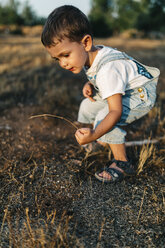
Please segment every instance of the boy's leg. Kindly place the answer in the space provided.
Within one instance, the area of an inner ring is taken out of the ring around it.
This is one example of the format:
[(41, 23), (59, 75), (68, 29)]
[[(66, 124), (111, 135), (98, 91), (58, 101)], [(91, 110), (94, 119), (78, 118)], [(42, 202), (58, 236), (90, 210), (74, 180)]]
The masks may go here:
[(116, 160), (125, 161), (129, 160), (127, 159), (126, 150), (125, 144), (124, 143), (122, 144), (109, 144), (114, 157)]
[[(118, 161), (122, 161), (126, 162), (128, 161), (126, 153), (126, 148), (124, 143), (122, 144), (109, 144), (110, 146), (110, 148), (114, 157), (114, 159)], [(103, 172), (99, 173), (99, 176), (105, 178), (109, 180), (111, 180), (111, 174), (106, 172), (107, 171), (101, 171)], [(120, 169), (117, 165), (115, 161), (110, 164), (109, 168), (113, 168), (121, 172), (121, 173), (125, 173), (124, 172), (121, 168)]]
[(78, 122), (86, 124), (93, 124), (96, 116), (99, 111), (103, 108), (104, 108), (105, 104), (105, 102), (101, 101), (98, 100), (98, 101), (93, 102), (91, 101), (87, 98), (86, 98), (81, 102), (78, 114)]
[[(94, 122), (94, 121), (97, 114), (101, 109), (105, 107), (106, 102), (102, 100), (99, 96), (95, 96), (95, 102), (90, 101), (88, 98), (86, 98), (81, 102), (78, 114), (78, 121), (79, 123), (88, 124), (92, 124), (92, 127)], [(101, 145), (103, 144), (98, 144), (97, 142), (93, 142), (82, 146), (88, 152), (96, 151), (104, 149), (105, 148)], [(108, 145), (106, 144), (105, 144), (106, 146)]]
[[(121, 161), (126, 162), (128, 161), (126, 153), (125, 142), (124, 144), (125, 140), (126, 132), (117, 126), (115, 126), (112, 130), (101, 137), (97, 140), (99, 144), (105, 145), (108, 143), (112, 152), (113, 156), (115, 160), (110, 164), (109, 168), (113, 169), (113, 170), (119, 172), (117, 173), (123, 174), (124, 170), (121, 168), (119, 168), (116, 161)], [(95, 117), (94, 127), (96, 127), (105, 117), (108, 113), (109, 111), (108, 104), (106, 104), (97, 114), (96, 119)], [(111, 181), (111, 174), (103, 170), (102, 172), (98, 174), (98, 176), (107, 180)]]
[[(141, 89), (139, 93), (138, 89), (134, 92), (130, 94), (125, 95), (123, 98), (123, 111), (121, 119), (119, 123), (109, 132), (100, 138), (101, 143), (102, 142), (108, 142), (110, 146), (115, 159), (115, 160), (109, 167), (111, 170), (112, 168), (121, 172), (125, 172), (125, 168), (123, 166), (124, 164), (130, 168), (126, 168), (127, 172), (131, 172), (133, 168), (131, 164), (123, 163), (123, 165), (119, 167), (121, 161), (126, 162), (124, 161), (128, 161), (126, 154), (126, 150), (124, 142), (125, 135), (123, 131), (118, 127), (121, 126), (129, 124), (127, 123), (131, 123), (135, 120), (140, 118), (149, 112), (153, 106), (155, 101), (156, 95), (155, 91), (156, 87), (156, 83), (153, 82), (153, 83), (141, 88), (142, 92), (141, 93)], [(103, 169), (102, 173), (98, 174), (99, 176), (109, 180), (113, 179), (111, 173), (108, 172), (104, 170)], [(97, 116), (95, 123), (95, 126), (97, 126), (103, 117), (105, 113), (104, 114), (100, 112)], [(140, 97), (143, 96), (142, 98)]]

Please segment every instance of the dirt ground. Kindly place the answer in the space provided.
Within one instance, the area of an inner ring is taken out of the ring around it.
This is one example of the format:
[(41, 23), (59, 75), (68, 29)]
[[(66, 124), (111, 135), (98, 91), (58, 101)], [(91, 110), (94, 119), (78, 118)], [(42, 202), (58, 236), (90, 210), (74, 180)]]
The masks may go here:
[(81, 90), (86, 79), (84, 74), (76, 75), (61, 69), (58, 65), (54, 63), (41, 45), (39, 36), (12, 36), (0, 35), (0, 131), (0, 216), (0, 247), (4, 248), (11, 247), (40, 247), (44, 248), (61, 247), (109, 248), (114, 247), (164, 247), (165, 242), (164, 227), (164, 179), (165, 145), (164, 135), (165, 127), (165, 73), (164, 69), (165, 59), (165, 40), (148, 40), (112, 38), (104, 40), (96, 40), (96, 44), (104, 44), (123, 50), (143, 63), (160, 68), (161, 74), (158, 87), (158, 95), (156, 105), (147, 116), (127, 127), (128, 136), (126, 141), (150, 139), (156, 139), (157, 143), (140, 146), (136, 145), (127, 147), (128, 154), (137, 168), (137, 176), (115, 184), (103, 184), (96, 180), (94, 176), (95, 171), (101, 168), (112, 158), (111, 151), (107, 149), (93, 153), (87, 153), (77, 144), (74, 136), (75, 128), (66, 121), (62, 119), (45, 117), (41, 118), (29, 119), (30, 116), (47, 113), (64, 117), (72, 121), (76, 121), (78, 108), (82, 98)]

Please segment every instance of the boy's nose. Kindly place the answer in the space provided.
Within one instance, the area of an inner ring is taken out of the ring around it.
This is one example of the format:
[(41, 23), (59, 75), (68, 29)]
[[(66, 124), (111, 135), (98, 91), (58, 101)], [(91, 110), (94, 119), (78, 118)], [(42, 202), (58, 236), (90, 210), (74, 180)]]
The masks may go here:
[(67, 61), (62, 60), (60, 63), (60, 66), (64, 68), (66, 68), (68, 64), (67, 65)]

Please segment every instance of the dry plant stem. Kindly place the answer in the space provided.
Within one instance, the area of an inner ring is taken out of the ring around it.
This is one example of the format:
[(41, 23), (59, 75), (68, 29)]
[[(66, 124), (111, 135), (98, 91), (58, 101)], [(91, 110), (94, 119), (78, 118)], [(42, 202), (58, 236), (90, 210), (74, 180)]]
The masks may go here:
[(11, 219), (9, 215), (8, 215), (6, 219), (7, 219), (7, 221), (9, 229), (9, 238), (10, 246), (11, 248), (13, 244), (13, 247), (17, 247), (15, 237), (15, 233), (12, 227), (11, 223)]
[(98, 241), (96, 248), (102, 247), (100, 245), (100, 243), (102, 236), (103, 229), (106, 219), (107, 218), (104, 218), (102, 224), (101, 225), (101, 229), (99, 234)]
[(154, 147), (152, 143), (150, 147), (148, 142), (148, 144), (145, 146), (144, 144), (143, 146), (140, 153), (139, 163), (138, 168), (137, 174), (138, 176), (143, 169), (143, 167), (148, 158), (150, 158), (150, 157), (152, 154), (154, 150)]
[(104, 225), (106, 220), (106, 218), (104, 218), (102, 224), (101, 225), (101, 229), (99, 235), (99, 241), (101, 241), (102, 234)]
[(145, 192), (146, 192), (146, 188), (145, 186), (142, 199), (139, 212), (137, 219), (137, 223), (138, 225), (140, 215), (141, 213), (144, 200)]
[(125, 143), (125, 144), (127, 147), (134, 146), (138, 145), (141, 146), (145, 144), (149, 145), (147, 144), (153, 144), (157, 143), (161, 140), (164, 140), (165, 138), (165, 136), (161, 137), (157, 137), (157, 138), (152, 140), (150, 139), (146, 139), (138, 141), (134, 140), (136, 141), (130, 141)]
[(51, 224), (54, 224), (54, 222), (56, 215), (56, 210), (54, 210), (53, 217), (51, 221)]
[(32, 150), (32, 152), (29, 158), (26, 162), (25, 164), (29, 164), (28, 163), (32, 158), (34, 152)]
[(2, 223), (1, 228), (0, 235), (0, 239), (3, 231), (3, 229), (4, 223), (6, 219), (8, 211), (8, 207), (3, 211), (5, 212)]
[(43, 114), (39, 115), (32, 116), (28, 119), (32, 119), (42, 117), (51, 117), (61, 119), (66, 121), (71, 125), (77, 130), (78, 128), (74, 123), (67, 119), (61, 116), (49, 114)]
[(33, 244), (34, 242), (34, 237), (30, 224), (29, 214), (27, 213), (29, 213), (29, 209), (27, 208), (26, 207), (26, 212), (27, 222), (28, 230)]

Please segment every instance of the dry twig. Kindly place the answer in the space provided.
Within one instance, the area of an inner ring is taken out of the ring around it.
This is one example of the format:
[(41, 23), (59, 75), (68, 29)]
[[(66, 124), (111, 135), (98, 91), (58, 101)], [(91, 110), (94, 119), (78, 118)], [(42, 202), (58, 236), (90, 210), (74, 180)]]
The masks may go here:
[(146, 188), (145, 186), (143, 193), (143, 195), (140, 207), (139, 213), (137, 219), (137, 223), (138, 223), (140, 215), (141, 215), (142, 208), (144, 200), (145, 192), (146, 192)]
[(61, 116), (49, 114), (43, 114), (39, 115), (35, 115), (30, 117), (29, 119), (31, 119), (43, 117), (49, 117), (61, 119), (66, 121), (75, 128), (78, 129), (78, 128), (74, 123), (67, 119)]

